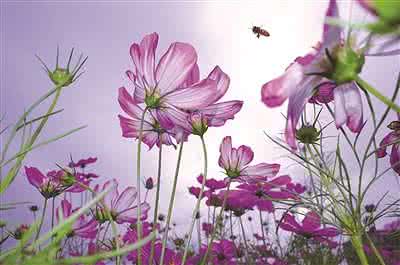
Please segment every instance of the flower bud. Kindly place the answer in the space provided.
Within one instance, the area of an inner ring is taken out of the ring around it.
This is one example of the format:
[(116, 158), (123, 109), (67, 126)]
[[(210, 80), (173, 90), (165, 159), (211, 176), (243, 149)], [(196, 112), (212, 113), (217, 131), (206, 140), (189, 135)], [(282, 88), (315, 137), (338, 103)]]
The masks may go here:
[(33, 212), (39, 211), (38, 210), (38, 206), (37, 205), (33, 205), (29, 207), (29, 210)]
[(203, 136), (208, 129), (208, 122), (206, 117), (202, 114), (198, 112), (193, 112), (195, 113), (191, 113), (189, 117), (189, 121), (192, 127), (192, 132), (194, 135)]
[(37, 57), (42, 64), (46, 72), (51, 80), (56, 86), (60, 87), (64, 87), (68, 86), (74, 82), (82, 73), (77, 74), (85, 63), (88, 57), (87, 57), (81, 62), (82, 58), (82, 54), (79, 58), (77, 63), (73, 69), (71, 71), (70, 66), (71, 60), (73, 55), (74, 49), (71, 50), (67, 64), (65, 68), (61, 67), (59, 67), (59, 50), (57, 47), (56, 66), (55, 70), (51, 71), (45, 63), (43, 62), (41, 58), (37, 56)]
[(145, 184), (145, 188), (148, 190), (150, 190), (154, 188), (154, 183), (152, 178), (150, 177), (151, 178), (147, 178)]

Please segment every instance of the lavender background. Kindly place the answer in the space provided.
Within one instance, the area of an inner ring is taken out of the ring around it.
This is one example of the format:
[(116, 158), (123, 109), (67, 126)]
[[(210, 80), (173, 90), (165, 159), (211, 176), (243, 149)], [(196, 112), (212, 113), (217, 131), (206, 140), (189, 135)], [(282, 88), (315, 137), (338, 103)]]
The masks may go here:
[[(198, 52), (201, 74), (206, 75), (217, 64), (231, 76), (231, 88), (224, 99), (240, 99), (245, 101), (244, 107), (235, 119), (220, 129), (210, 129), (206, 136), (209, 152), (209, 177), (223, 178), (217, 164), (219, 143), (225, 135), (232, 135), (234, 145), (246, 144), (252, 147), (255, 153), (255, 162), (283, 162), (282, 173), (291, 173), (293, 178), (302, 181), (304, 177), (301, 168), (283, 157), (285, 153), (265, 138), (263, 130), (278, 137), (284, 127), (284, 120), (280, 113), (285, 112), (286, 106), (275, 109), (268, 109), (260, 102), (260, 89), (263, 83), (281, 74), (293, 59), (308, 52), (321, 36), (323, 18), (328, 1), (253, 1), (239, 2), (229, 1), (211, 2), (157, 1), (1, 1), (1, 113), (6, 115), (1, 127), (13, 122), (28, 105), (51, 88), (51, 82), (45, 75), (34, 55), (38, 54), (48, 63), (54, 65), (57, 43), (62, 51), (61, 58), (66, 60), (70, 47), (89, 56), (86, 72), (76, 84), (64, 90), (57, 108), (65, 111), (51, 118), (39, 141), (86, 124), (87, 128), (69, 137), (40, 149), (29, 155), (25, 161), (26, 165), (35, 166), (45, 171), (55, 168), (55, 163), (67, 163), (71, 152), (75, 160), (96, 155), (99, 160), (93, 170), (103, 177), (98, 182), (111, 178), (119, 179), (121, 186), (135, 185), (136, 144), (130, 139), (122, 138), (117, 115), (121, 112), (117, 100), (117, 88), (128, 84), (123, 72), (132, 66), (129, 54), (130, 43), (140, 41), (143, 35), (155, 31), (160, 35), (158, 57), (162, 54), (172, 41), (190, 42)], [(187, 193), (187, 187), (195, 183), (195, 178), (203, 166), (200, 141), (193, 136), (184, 148), (183, 165), (180, 176), (174, 219), (178, 225), (185, 225), (191, 213), (194, 200)], [(399, 57), (368, 59), (363, 76), (388, 96), (392, 92), (400, 66)], [(38, 204), (41, 200), (40, 194), (29, 185), (22, 170), (11, 187), (1, 198), (1, 202), (29, 201)], [(161, 206), (164, 213), (167, 207), (177, 152), (171, 148), (166, 148), (163, 161), (162, 192)], [(395, 193), (399, 191), (395, 176), (391, 173), (372, 190), (371, 202), (388, 189)], [(157, 150), (143, 153), (143, 176), (156, 176)], [(31, 216), (27, 209), (10, 210), (3, 218), (14, 224), (30, 222)], [(257, 39), (249, 29), (252, 25), (263, 25), (271, 34), (270, 38)], [(353, 3), (352, 19), (357, 20), (371, 19)], [(350, 2), (344, 1), (340, 3), (341, 12), (345, 18), (349, 16)], [(383, 169), (388, 165), (388, 159), (382, 162)]]

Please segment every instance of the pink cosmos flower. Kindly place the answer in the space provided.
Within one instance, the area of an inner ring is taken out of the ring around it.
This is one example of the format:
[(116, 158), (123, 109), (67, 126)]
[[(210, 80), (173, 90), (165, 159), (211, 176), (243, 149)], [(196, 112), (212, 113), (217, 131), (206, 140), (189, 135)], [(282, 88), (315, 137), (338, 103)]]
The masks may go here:
[[(123, 110), (129, 117), (129, 119), (121, 115), (118, 115), (122, 132), (123, 137), (130, 138), (137, 138), (139, 137), (141, 118), (143, 114), (143, 110), (124, 87), (119, 88), (119, 95), (118, 100), (120, 105)], [(151, 149), (155, 144), (159, 147), (161, 143), (165, 145), (173, 145), (172, 139), (170, 133), (166, 132), (161, 126), (160, 123), (154, 115), (150, 112), (146, 112), (144, 117), (143, 136), (143, 142)]]
[[(118, 183), (115, 179), (106, 182), (100, 191), (99, 185), (96, 186), (94, 190), (97, 192), (105, 191), (112, 184), (112, 188), (110, 192), (106, 194), (103, 200), (104, 203), (107, 207), (110, 212), (111, 216), (118, 224), (127, 223), (136, 223), (138, 218), (137, 213), (137, 203), (141, 203), (137, 197), (136, 187), (128, 187), (123, 191), (119, 194), (118, 187)], [(107, 216), (103, 209), (101, 205), (98, 205), (96, 211), (96, 216), (99, 221), (103, 221), (107, 220)], [(140, 219), (143, 220), (147, 218), (147, 214), (150, 209), (150, 205), (146, 202), (141, 202), (142, 212)], [(138, 201), (135, 203), (136, 199)]]
[(50, 171), (45, 175), (38, 169), (34, 167), (25, 167), (25, 172), (27, 177), (30, 184), (37, 188), (44, 198), (48, 198), (55, 197), (62, 193), (65, 189), (70, 187), (65, 185), (60, 177), (64, 174), (59, 174), (59, 171)]
[(244, 182), (250, 182), (255, 181), (261, 177), (262, 178), (266, 176), (275, 176), (278, 172), (280, 168), (280, 164), (274, 164), (260, 163), (256, 165), (252, 166), (247, 165), (253, 160), (254, 154), (250, 147), (243, 145), (238, 148), (232, 148), (232, 141), (230, 136), (226, 136), (223, 140), (220, 146), (219, 166), (225, 170), (226, 175), (234, 180), (238, 180)]
[[(209, 191), (213, 192), (217, 190), (223, 189), (227, 187), (227, 183), (223, 180), (218, 180), (211, 178), (210, 178), (205, 181), (205, 188), (206, 186), (209, 190)], [(197, 181), (201, 184), (203, 181), (204, 176), (203, 175), (199, 175), (197, 178)]]
[[(288, 99), (289, 100), (285, 136), (286, 141), (292, 149), (297, 149), (295, 134), (298, 121), (308, 101), (326, 103), (332, 99), (332, 82), (321, 76), (326, 70), (327, 61), (326, 54), (342, 44), (341, 33), (341, 28), (325, 24), (324, 26), (322, 42), (315, 52), (308, 54), (304, 57), (299, 57), (288, 67), (283, 75), (263, 85), (261, 93), (263, 103), (269, 107), (275, 107), (279, 106)], [(333, 96), (335, 108), (335, 121), (338, 128), (346, 123), (349, 129), (353, 132), (358, 132), (362, 129), (363, 121), (362, 102), (360, 92), (355, 82), (351, 81), (343, 84), (337, 84), (333, 91)], [(328, 9), (326, 13), (326, 17), (338, 17), (338, 11), (336, 1), (331, 0)]]
[(196, 80), (198, 75), (197, 60), (197, 55), (195, 50), (190, 44), (178, 42), (172, 43), (156, 65), (155, 60), (155, 54), (158, 43), (158, 33), (152, 33), (144, 37), (140, 44), (135, 43), (130, 47), (130, 52), (134, 65), (134, 71), (127, 71), (127, 75), (133, 83), (135, 88), (134, 95), (135, 102), (144, 103), (155, 112), (161, 123), (164, 128), (171, 128), (175, 124), (181, 123), (182, 119), (186, 119), (186, 114), (181, 110), (196, 110), (208, 106), (215, 97), (215, 91), (216, 81), (209, 79), (205, 79), (199, 82)]
[[(132, 244), (138, 241), (138, 237), (136, 227), (135, 227), (128, 229), (123, 237), (123, 240), (124, 244)], [(141, 256), (143, 264), (150, 264), (151, 248), (151, 242), (149, 242), (141, 248)], [(147, 237), (151, 233), (153, 228), (151, 224), (147, 222), (144, 222), (142, 228), (142, 238)], [(136, 264), (138, 256), (136, 249), (128, 254), (127, 259), (133, 263), (134, 264)], [(153, 264), (157, 264), (154, 261), (153, 259)], [(158, 242), (157, 240), (157, 244), (159, 244)]]
[(237, 264), (236, 259), (236, 248), (235, 244), (231, 241), (223, 239), (218, 242), (214, 242), (212, 245), (211, 250), (211, 263), (217, 265), (235, 265)]
[(400, 114), (398, 114), (398, 120), (396, 121), (391, 122), (387, 127), (393, 131), (391, 132), (384, 137), (380, 144), (380, 147), (377, 152), (377, 157), (381, 158), (385, 157), (387, 154), (386, 149), (391, 146), (390, 162), (391, 166), (395, 172), (399, 175), (400, 175)]
[[(69, 234), (70, 237), (75, 236), (75, 235), (79, 237), (89, 239), (95, 239), (98, 231), (97, 226), (98, 224), (96, 220), (92, 219), (88, 221), (85, 216), (86, 215), (81, 215), (75, 223), (73, 224), (71, 234)], [(75, 210), (73, 212), (72, 207), (72, 206), (70, 202), (66, 200), (62, 200), (61, 203), (60, 207), (57, 208), (56, 212), (56, 216), (57, 222), (59, 222), (61, 218), (60, 217), (60, 212), (61, 210), (62, 218), (65, 219), (72, 215)]]
[(305, 216), (301, 224), (296, 221), (294, 216), (290, 214), (286, 214), (283, 219), (283, 223), (280, 223), (280, 228), (284, 230), (296, 233), (310, 239), (314, 239), (322, 243), (327, 243), (331, 247), (336, 247), (338, 244), (329, 239), (336, 236), (341, 233), (335, 228), (331, 227), (325, 228), (321, 228), (321, 221), (319, 215), (312, 211), (309, 211)]
[(295, 196), (290, 192), (281, 189), (291, 181), (291, 177), (284, 175), (286, 176), (280, 176), (270, 181), (259, 182), (255, 184), (242, 184), (237, 187), (239, 191), (237, 195), (243, 198), (247, 198), (253, 202), (253, 206), (255, 206), (261, 211), (273, 212), (274, 208), (272, 200), (282, 200), (290, 198), (295, 198)]

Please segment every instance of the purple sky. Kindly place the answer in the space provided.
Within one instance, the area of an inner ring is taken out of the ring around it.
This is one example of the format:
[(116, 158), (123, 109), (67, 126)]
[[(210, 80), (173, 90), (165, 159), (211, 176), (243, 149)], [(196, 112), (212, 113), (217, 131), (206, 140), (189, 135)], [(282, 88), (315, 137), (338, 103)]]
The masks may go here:
[[(76, 84), (64, 90), (57, 109), (64, 108), (64, 112), (51, 119), (39, 140), (88, 124), (86, 129), (56, 143), (47, 146), (29, 155), (25, 161), (26, 165), (38, 167), (44, 171), (53, 169), (56, 163), (67, 163), (70, 152), (75, 159), (96, 155), (99, 159), (94, 171), (104, 178), (116, 178), (124, 185), (135, 185), (136, 144), (122, 137), (117, 116), (121, 112), (117, 100), (117, 88), (128, 83), (123, 73), (131, 66), (129, 47), (133, 41), (139, 42), (144, 34), (156, 31), (160, 36), (158, 56), (174, 41), (190, 42), (198, 52), (201, 73), (205, 75), (217, 64), (231, 76), (231, 87), (225, 99), (241, 99), (246, 102), (241, 113), (221, 129), (212, 129), (206, 135), (209, 148), (210, 177), (222, 178), (217, 164), (219, 144), (224, 135), (232, 135), (234, 145), (248, 144), (255, 150), (255, 162), (289, 161), (280, 158), (284, 154), (264, 137), (263, 130), (277, 137), (284, 127), (284, 121), (280, 114), (286, 108), (268, 109), (260, 102), (260, 89), (262, 84), (280, 74), (295, 57), (305, 54), (321, 37), (322, 21), (327, 2), (321, 1), (264, 1), (241, 4), (233, 2), (208, 3), (188, 2), (156, 2), (52, 1), (40, 2), (18, 1), (1, 2), (1, 113), (7, 114), (2, 126), (15, 120), (25, 107), (51, 88), (51, 84), (33, 55), (37, 54), (50, 65), (54, 64), (57, 43), (62, 51), (61, 59), (65, 59), (70, 48), (89, 56), (86, 72)], [(183, 223), (192, 210), (188, 205), (187, 187), (194, 183), (196, 175), (202, 170), (202, 158), (199, 140), (193, 137), (185, 147), (176, 205), (178, 223)], [(387, 95), (393, 88), (400, 64), (398, 57), (368, 59), (363, 76)], [(40, 195), (30, 187), (22, 171), (2, 200), (40, 202)], [(164, 168), (161, 207), (166, 210), (176, 158), (176, 152), (170, 147), (165, 153), (163, 164)], [(143, 176), (155, 176), (157, 150), (144, 153)], [(262, 25), (272, 33), (270, 39), (256, 39), (249, 29), (252, 25)], [(399, 191), (393, 175), (384, 180), (375, 190), (381, 194), (389, 187), (394, 191)], [(9, 211), (7, 218), (18, 223), (28, 216), (28, 212)], [(282, 173), (294, 172), (293, 177), (301, 181), (304, 176), (300, 168), (294, 169), (285, 164)], [(364, 19), (364, 15), (355, 4), (353, 18)], [(341, 4), (344, 17), (348, 17), (349, 4), (345, 2)]]

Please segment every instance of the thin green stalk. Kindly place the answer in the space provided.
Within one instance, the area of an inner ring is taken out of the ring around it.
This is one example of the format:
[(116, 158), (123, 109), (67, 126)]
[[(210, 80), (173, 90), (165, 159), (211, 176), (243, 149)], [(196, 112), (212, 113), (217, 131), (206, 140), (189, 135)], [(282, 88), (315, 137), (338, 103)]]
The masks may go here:
[[(200, 265), (205, 265), (207, 261), (208, 256), (211, 248), (211, 246), (216, 236), (217, 232), (217, 229), (215, 224), (213, 231), (211, 235), (210, 241), (208, 243), (206, 251)], [(225, 208), (228, 195), (230, 188), (231, 183), (231, 179), (230, 178), (227, 187), (227, 189), (224, 195), (223, 202), (218, 217), (216, 218), (217, 222), (221, 219)]]
[[(158, 168), (157, 181), (156, 186), (157, 184), (156, 191), (156, 195), (154, 211), (153, 222), (153, 228), (152, 230), (154, 233), (157, 229), (157, 221), (158, 215), (159, 199), (160, 191), (161, 175), (162, 155), (162, 142), (161, 135), (159, 135), (160, 144), (159, 148), (158, 161)], [(154, 251), (156, 238), (153, 238), (152, 242), (151, 243), (150, 262), (149, 264), (152, 265), (153, 263)]]
[(388, 98), (382, 94), (376, 89), (369, 84), (361, 78), (358, 75), (355, 80), (364, 90), (372, 94), (373, 95), (389, 107), (398, 113), (400, 113), (400, 107)]
[[(41, 121), (34, 133), (24, 148), (25, 149), (32, 147), (40, 133), (44, 127), (47, 122), (49, 117), (48, 115), (53, 112), (58, 100), (61, 93), (61, 88), (56, 89), (56, 94), (45, 116), (47, 116), (41, 120)], [(8, 174), (6, 175), (12, 177), (6, 178), (7, 182), (5, 185), (2, 180), (2, 183), (1, 181), (0, 193), (4, 191), (11, 183), (16, 175), (17, 175), (23, 161), (27, 153), (25, 153), (18, 157), (18, 158), (14, 166), (10, 169)], [(4, 158), (3, 156), (1, 160), (5, 159)]]
[(200, 136), (200, 137), (202, 144), (204, 159), (204, 167), (202, 183), (201, 188), (192, 216), (192, 222), (189, 230), (187, 242), (185, 248), (183, 257), (182, 261), (182, 265), (184, 265), (186, 261), (188, 252), (190, 245), (192, 234), (196, 220), (196, 215), (199, 213), (200, 209), (200, 205), (203, 195), (204, 192), (207, 175), (208, 162), (206, 144), (203, 136)]
[(44, 201), (42, 213), (39, 225), (36, 236), (35, 237), (35, 241), (39, 238), (40, 232), (43, 224), (46, 211), (47, 206), (47, 202), (48, 200), (46, 197)]
[[(138, 241), (140, 241), (142, 236), (142, 231), (141, 212), (141, 148), (143, 136), (143, 130), (144, 124), (145, 114), (147, 111), (147, 106), (143, 111), (142, 116), (140, 122), (140, 127), (138, 140), (137, 151), (137, 166), (136, 164), (137, 170), (137, 194), (138, 198), (137, 215), (138, 216), (137, 223), (137, 231)], [(142, 265), (141, 247), (139, 247), (138, 252), (138, 265)]]
[(178, 158), (175, 173), (172, 190), (172, 193), (170, 199), (167, 217), (164, 235), (163, 234), (162, 249), (160, 261), (160, 264), (163, 264), (165, 253), (166, 246), (168, 237), (169, 227), (172, 215), (172, 212), (174, 204), (174, 200), (176, 191), (177, 183), (179, 172), (182, 155), (182, 153), (184, 141), (181, 141), (179, 149)]
[(358, 235), (355, 235), (351, 236), (351, 242), (356, 253), (360, 260), (361, 264), (362, 265), (369, 265), (368, 259), (364, 251), (363, 246), (362, 240), (362, 236), (357, 234)]
[(376, 247), (374, 243), (371, 239), (368, 233), (366, 232), (365, 234), (369, 244), (371, 247), (380, 264), (382, 265), (386, 265), (386, 264), (380, 253)]

